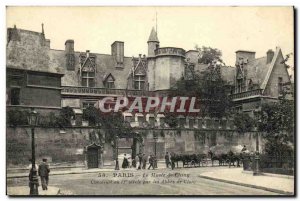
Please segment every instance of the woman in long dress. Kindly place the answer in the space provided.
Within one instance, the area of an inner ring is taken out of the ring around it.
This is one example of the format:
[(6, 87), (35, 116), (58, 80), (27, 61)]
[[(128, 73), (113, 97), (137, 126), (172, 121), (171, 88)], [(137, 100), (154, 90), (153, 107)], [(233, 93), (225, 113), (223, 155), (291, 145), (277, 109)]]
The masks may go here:
[(126, 154), (124, 154), (124, 159), (123, 160), (122, 167), (123, 169), (128, 168), (128, 160), (126, 156)]

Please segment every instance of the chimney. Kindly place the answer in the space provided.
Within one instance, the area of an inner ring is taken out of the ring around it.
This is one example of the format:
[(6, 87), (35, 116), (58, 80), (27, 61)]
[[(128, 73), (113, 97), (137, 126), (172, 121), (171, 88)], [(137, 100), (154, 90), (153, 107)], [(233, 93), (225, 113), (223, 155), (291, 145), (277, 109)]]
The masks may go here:
[(88, 58), (90, 54), (90, 50), (86, 50), (86, 52), (87, 58)]
[(272, 62), (273, 56), (274, 58), (274, 51), (270, 49), (267, 51), (267, 64)]
[(74, 71), (75, 69), (75, 61), (74, 44), (74, 40), (67, 40), (65, 43), (65, 48), (66, 62), (66, 66), (68, 71)]
[(114, 57), (116, 62), (115, 67), (123, 68), (124, 56), (124, 42), (120, 41), (115, 41), (111, 46), (111, 53), (113, 57)]
[(73, 53), (74, 51), (74, 40), (69, 39), (69, 41), (68, 39), (65, 43), (65, 52), (68, 53)]
[(255, 52), (249, 51), (239, 50), (235, 52), (236, 54), (236, 64), (240, 62), (242, 60), (246, 61), (250, 61), (255, 59)]

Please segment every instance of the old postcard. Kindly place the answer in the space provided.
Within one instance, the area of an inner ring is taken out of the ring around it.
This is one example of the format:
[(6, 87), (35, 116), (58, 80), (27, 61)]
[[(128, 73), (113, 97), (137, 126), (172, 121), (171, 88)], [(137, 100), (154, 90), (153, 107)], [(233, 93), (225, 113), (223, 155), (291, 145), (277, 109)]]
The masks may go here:
[(295, 143), (294, 38), (294, 7), (83, 7), (7, 6), (6, 12), (6, 191), (8, 196), (143, 196), (295, 196)]

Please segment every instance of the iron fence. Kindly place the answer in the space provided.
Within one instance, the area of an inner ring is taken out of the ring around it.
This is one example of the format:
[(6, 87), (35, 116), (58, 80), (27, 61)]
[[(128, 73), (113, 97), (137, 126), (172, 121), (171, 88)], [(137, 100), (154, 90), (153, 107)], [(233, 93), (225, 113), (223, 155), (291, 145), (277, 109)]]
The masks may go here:
[[(277, 174), (294, 175), (294, 157), (290, 156), (276, 156), (264, 155), (260, 155), (259, 160), (259, 170), (260, 172)], [(250, 171), (254, 170), (255, 162), (255, 155), (244, 155), (242, 158), (244, 170), (249, 171)]]

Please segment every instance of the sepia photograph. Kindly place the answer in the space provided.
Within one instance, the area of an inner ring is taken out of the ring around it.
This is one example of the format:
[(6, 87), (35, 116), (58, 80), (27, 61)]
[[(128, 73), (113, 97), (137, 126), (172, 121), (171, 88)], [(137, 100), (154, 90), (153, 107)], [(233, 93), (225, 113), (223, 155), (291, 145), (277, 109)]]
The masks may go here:
[(296, 195), (296, 189), (295, 90), (295, 33), (294, 26), (295, 8), (291, 6), (230, 6), (224, 7), (174, 6), (6, 6), (5, 44), (6, 112), (6, 160), (6, 195), (10, 197), (21, 197), (122, 196), (171, 196), (175, 197), (206, 196), (253, 196), (292, 197)]

